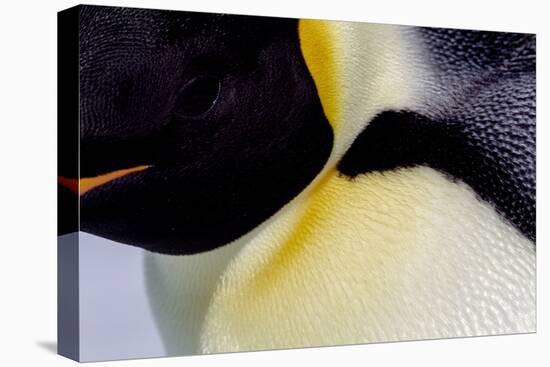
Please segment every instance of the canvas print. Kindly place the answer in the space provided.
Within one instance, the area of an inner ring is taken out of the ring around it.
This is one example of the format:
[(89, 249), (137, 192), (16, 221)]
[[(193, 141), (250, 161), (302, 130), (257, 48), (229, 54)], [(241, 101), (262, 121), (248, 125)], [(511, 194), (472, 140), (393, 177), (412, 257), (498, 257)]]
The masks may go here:
[(536, 332), (535, 34), (528, 34), (352, 22), (80, 5), (59, 13), (59, 136), (58, 353), (80, 361), (185, 355)]

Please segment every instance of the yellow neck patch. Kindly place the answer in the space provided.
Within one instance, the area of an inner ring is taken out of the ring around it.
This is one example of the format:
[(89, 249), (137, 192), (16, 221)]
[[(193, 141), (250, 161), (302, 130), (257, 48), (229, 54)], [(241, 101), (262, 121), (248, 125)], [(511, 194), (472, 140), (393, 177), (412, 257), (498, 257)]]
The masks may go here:
[(340, 116), (341, 89), (338, 84), (341, 75), (337, 62), (335, 53), (339, 51), (336, 45), (336, 38), (335, 29), (330, 22), (319, 20), (303, 19), (299, 21), (299, 36), (301, 49), (307, 66), (314, 80), (325, 114), (334, 130), (337, 127)]

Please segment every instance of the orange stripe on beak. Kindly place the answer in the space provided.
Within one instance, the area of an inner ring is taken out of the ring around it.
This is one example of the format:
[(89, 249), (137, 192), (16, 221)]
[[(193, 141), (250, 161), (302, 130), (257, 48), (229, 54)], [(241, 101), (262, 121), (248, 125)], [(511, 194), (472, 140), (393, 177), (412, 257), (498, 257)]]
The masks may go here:
[(126, 175), (143, 170), (150, 166), (138, 166), (135, 167), (124, 169), (114, 171), (94, 177), (90, 177), (79, 179), (68, 178), (61, 176), (58, 177), (58, 183), (66, 187), (80, 196), (93, 189), (108, 182)]

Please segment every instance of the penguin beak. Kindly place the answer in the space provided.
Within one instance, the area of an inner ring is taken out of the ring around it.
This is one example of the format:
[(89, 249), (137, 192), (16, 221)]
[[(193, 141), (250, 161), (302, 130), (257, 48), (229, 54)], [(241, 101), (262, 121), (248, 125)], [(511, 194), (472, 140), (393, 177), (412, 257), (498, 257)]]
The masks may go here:
[(84, 195), (87, 192), (106, 183), (129, 174), (144, 170), (151, 166), (137, 166), (130, 168), (117, 170), (104, 174), (94, 177), (88, 177), (79, 179), (73, 178), (69, 178), (61, 176), (58, 177), (58, 183), (67, 188), (75, 193), (80, 196)]

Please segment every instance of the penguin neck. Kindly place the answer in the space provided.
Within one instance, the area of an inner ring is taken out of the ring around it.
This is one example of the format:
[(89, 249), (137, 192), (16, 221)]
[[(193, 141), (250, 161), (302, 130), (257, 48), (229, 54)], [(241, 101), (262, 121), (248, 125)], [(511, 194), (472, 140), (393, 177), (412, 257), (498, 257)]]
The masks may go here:
[(332, 167), (341, 159), (356, 137), (376, 115), (386, 110), (419, 110), (425, 103), (427, 92), (420, 81), (430, 79), (428, 63), (422, 55), (422, 43), (413, 27), (390, 25), (314, 20), (299, 20), (299, 31), (302, 53), (316, 85), (324, 111), (334, 131), (334, 147), (327, 167)]

